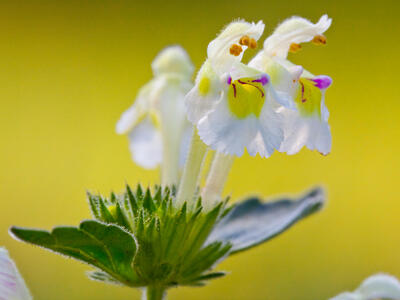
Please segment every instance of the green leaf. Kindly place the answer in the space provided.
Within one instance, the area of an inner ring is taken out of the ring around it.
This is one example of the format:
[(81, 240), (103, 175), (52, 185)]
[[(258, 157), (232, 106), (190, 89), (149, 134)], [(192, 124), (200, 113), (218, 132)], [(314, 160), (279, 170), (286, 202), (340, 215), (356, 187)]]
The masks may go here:
[(149, 188), (148, 188), (144, 197), (143, 203), (143, 207), (150, 213), (154, 212), (156, 208)]
[(193, 259), (192, 259), (186, 264), (187, 266), (182, 272), (183, 277), (190, 278), (192, 277), (192, 274), (198, 274), (205, 270), (210, 269), (216, 262), (218, 260), (226, 254), (230, 250), (231, 246), (229, 243), (215, 242), (208, 245), (199, 251)]
[(323, 190), (319, 188), (316, 188), (303, 197), (297, 200), (284, 199), (273, 202), (262, 203), (259, 198), (252, 198), (245, 200), (234, 207), (216, 226), (208, 238), (206, 244), (210, 244), (217, 241), (232, 243), (231, 254), (253, 247), (270, 239), (278, 235), (286, 230), (300, 220), (321, 209), (325, 200)]
[(121, 228), (113, 224), (106, 224), (93, 220), (82, 221), (79, 227), (70, 227), (64, 226), (56, 227), (50, 232), (43, 230), (26, 229), (17, 227), (11, 227), (10, 232), (18, 239), (42, 247), (81, 261), (87, 263), (104, 271), (116, 280), (128, 285), (134, 285), (137, 277), (132, 268), (132, 262), (136, 253), (137, 248), (135, 239), (132, 235)]
[(112, 204), (116, 204), (117, 200), (117, 198), (114, 192), (111, 192), (110, 196), (110, 200)]
[(102, 221), (106, 223), (113, 223), (115, 222), (114, 218), (107, 207), (105, 203), (105, 200), (100, 196), (98, 196), (99, 202), (99, 209), (100, 217), (99, 221)]
[(89, 206), (91, 210), (93, 217), (97, 220), (107, 223), (113, 223), (115, 222), (113, 217), (107, 207), (105, 203), (105, 199), (98, 195), (93, 195), (88, 192), (87, 193), (87, 197), (89, 202)]
[(136, 199), (132, 192), (131, 187), (130, 189), (129, 185), (126, 185), (126, 193), (129, 199), (130, 204), (132, 212), (132, 215), (137, 216), (137, 213), (138, 207)]
[(138, 184), (137, 187), (136, 191), (136, 195), (137, 199), (141, 199), (143, 196), (143, 192), (142, 188), (140, 184)]
[(87, 191), (87, 197), (89, 204), (90, 209), (92, 214), (95, 219), (100, 219), (101, 217), (99, 210), (99, 205), (97, 197), (94, 196), (90, 194), (91, 193)]
[(117, 202), (116, 205), (116, 220), (117, 224), (124, 228), (125, 229), (129, 231), (130, 229), (131, 231), (131, 227), (130, 225), (127, 217), (124, 213), (119, 202)]

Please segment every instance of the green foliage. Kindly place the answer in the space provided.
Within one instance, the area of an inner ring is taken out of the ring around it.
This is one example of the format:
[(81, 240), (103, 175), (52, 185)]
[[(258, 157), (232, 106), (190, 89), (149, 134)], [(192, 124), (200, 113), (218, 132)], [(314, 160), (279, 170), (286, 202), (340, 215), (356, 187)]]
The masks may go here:
[(82, 221), (79, 227), (56, 227), (50, 232), (43, 230), (24, 229), (17, 227), (12, 227), (10, 231), (17, 238), (23, 241), (51, 250), (55, 252), (81, 261), (98, 268), (109, 274), (115, 280), (128, 285), (134, 285), (138, 282), (138, 278), (131, 266), (132, 262), (137, 250), (135, 239), (131, 234), (123, 230), (119, 226), (112, 224), (106, 224), (93, 220)]
[(217, 241), (222, 242), (229, 242), (232, 246), (230, 250), (230, 254), (245, 250), (267, 241), (284, 232), (299, 221), (316, 212), (322, 208), (325, 201), (325, 196), (322, 188), (315, 188), (303, 196), (297, 199), (280, 199), (273, 201), (264, 202), (255, 196), (240, 202), (217, 224), (207, 240), (206, 244)]
[(13, 226), (10, 231), (16, 238), (86, 263), (98, 269), (88, 273), (89, 278), (107, 283), (127, 285), (133, 287), (157, 287), (157, 291), (162, 291), (166, 288), (177, 285), (200, 286), (212, 279), (224, 276), (224, 272), (211, 272), (213, 266), (226, 256), (252, 247), (268, 240), (283, 232), (298, 221), (317, 211), (323, 206), (324, 200), (323, 190), (317, 188), (299, 199), (284, 199), (265, 203), (256, 198), (250, 198), (230, 208), (225, 208), (227, 200), (219, 204), (210, 211), (204, 212), (199, 198), (194, 209), (189, 210), (186, 203), (181, 207), (174, 207), (175, 189), (157, 187), (152, 190), (143, 190), (140, 184), (134, 191), (128, 185), (123, 193), (117, 195), (113, 193), (108, 198), (88, 193), (88, 201), (94, 220), (83, 221), (78, 227), (56, 227), (50, 232), (42, 230), (25, 229)]
[(119, 195), (112, 193), (109, 198), (88, 193), (89, 206), (95, 220), (83, 221), (78, 228), (74, 227), (55, 227), (51, 233), (46, 231), (26, 229), (15, 227), (11, 228), (12, 234), (20, 240), (39, 246), (87, 263), (100, 270), (88, 273), (89, 278), (109, 283), (119, 283), (133, 287), (146, 286), (201, 285), (207, 281), (225, 275), (221, 272), (215, 273), (208, 272), (218, 260), (227, 255), (231, 246), (228, 242), (217, 241), (204, 245), (207, 238), (217, 222), (227, 212), (224, 201), (207, 213), (202, 211), (201, 200), (198, 201), (195, 211), (188, 211), (186, 203), (180, 208), (173, 207), (174, 192), (167, 188), (156, 187), (153, 191), (149, 189), (143, 191), (140, 185), (134, 191), (127, 185), (125, 192)]

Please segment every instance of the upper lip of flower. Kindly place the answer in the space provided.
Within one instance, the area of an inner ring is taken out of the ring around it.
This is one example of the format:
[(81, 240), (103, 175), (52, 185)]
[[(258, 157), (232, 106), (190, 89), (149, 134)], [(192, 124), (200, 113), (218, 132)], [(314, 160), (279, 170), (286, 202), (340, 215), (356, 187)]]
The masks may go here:
[[(212, 62), (215, 72), (221, 76), (223, 74), (230, 71), (234, 63), (240, 62), (246, 49), (250, 46), (253, 48), (257, 45), (258, 40), (262, 35), (265, 26), (262, 21), (255, 23), (250, 23), (240, 20), (231, 23), (223, 30), (217, 38), (210, 42), (207, 49), (207, 53), (208, 57)], [(248, 43), (242, 41), (244, 37), (249, 39)], [(253, 44), (250, 45), (250, 40)]]
[(273, 34), (266, 39), (264, 43), (264, 51), (268, 53), (268, 55), (286, 58), (292, 44), (297, 45), (301, 43), (313, 41), (316, 43), (320, 40), (320, 43), (326, 43), (326, 39), (324, 39), (323, 34), (331, 25), (332, 20), (325, 14), (320, 19), (317, 23), (313, 23), (303, 18), (296, 16), (286, 20), (276, 28)]

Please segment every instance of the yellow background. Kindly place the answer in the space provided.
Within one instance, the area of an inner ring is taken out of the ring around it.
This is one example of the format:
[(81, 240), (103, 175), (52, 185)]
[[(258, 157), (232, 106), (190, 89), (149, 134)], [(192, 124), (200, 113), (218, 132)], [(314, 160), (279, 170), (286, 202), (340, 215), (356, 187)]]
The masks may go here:
[(335, 82), (327, 94), (327, 104), (330, 110), (333, 141), (332, 153), (327, 157), (305, 150), (294, 156), (278, 154), (269, 159), (242, 157), (235, 162), (226, 190), (235, 200), (249, 193), (257, 192), (267, 197), (287, 193), (296, 195), (319, 183), (327, 187), (329, 202), (323, 212), (304, 221), (269, 243), (228, 259), (217, 268), (232, 273), (204, 288), (171, 290), (169, 299), (240, 299), (301, 300), (326, 299), (345, 289), (352, 289), (365, 277), (378, 271), (385, 271), (400, 277), (400, 211), (399, 192), (400, 160), (398, 150), (400, 146), (399, 51), (399, 4), (396, 0), (364, 1), (296, 1), (203, 1), (10, 1), (0, 3), (0, 202), (0, 243), (10, 250), (36, 299), (42, 300), (85, 299), (140, 299), (140, 291), (89, 281), (84, 274), (87, 266), (13, 240), (6, 231), (11, 224), (48, 229), (57, 224), (72, 225), (89, 216), (84, 189), (105, 193), (122, 190), (125, 182), (147, 184), (157, 182), (158, 172), (142, 170), (131, 162), (126, 138), (115, 134), (114, 127), (120, 115), (132, 102), (138, 89), (151, 78), (150, 63), (159, 50), (170, 44), (179, 43), (189, 51), (197, 69), (205, 58), (207, 44), (225, 24), (236, 18), (256, 21), (262, 19), (266, 24), (266, 34), (270, 33), (278, 22), (294, 14), (303, 16), (315, 21), (325, 12), (333, 18), (333, 25), (327, 33), (328, 44), (325, 48), (306, 44), (301, 52), (290, 57), (294, 62), (302, 64), (314, 74), (329, 74)]

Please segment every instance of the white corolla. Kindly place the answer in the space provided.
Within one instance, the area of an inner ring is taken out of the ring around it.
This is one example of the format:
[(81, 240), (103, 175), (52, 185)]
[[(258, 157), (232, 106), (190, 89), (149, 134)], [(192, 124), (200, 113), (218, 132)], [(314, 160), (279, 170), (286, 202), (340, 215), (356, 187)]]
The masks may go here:
[(150, 169), (155, 168), (161, 164), (162, 180), (164, 184), (176, 184), (178, 180), (179, 165), (182, 161), (190, 139), (191, 126), (186, 117), (184, 106), (184, 96), (193, 86), (191, 79), (194, 69), (189, 57), (183, 48), (176, 46), (172, 46), (161, 51), (152, 63), (154, 77), (151, 81), (141, 88), (134, 103), (121, 117), (116, 127), (117, 134), (128, 134), (133, 161), (142, 167)]
[(316, 76), (287, 60), (288, 52), (297, 52), (301, 47), (301, 43), (312, 42), (318, 45), (327, 43), (323, 33), (331, 26), (331, 19), (325, 15), (315, 24), (303, 18), (295, 17), (286, 20), (276, 28), (272, 35), (265, 40), (264, 47), (248, 65), (252, 66), (269, 74), (272, 84), (278, 93), (288, 93), (293, 100), (295, 109), (282, 107), (281, 113), (284, 117), (284, 140), (278, 151), (295, 154), (304, 146), (312, 150), (316, 150), (325, 155), (329, 153), (331, 148), (331, 137), (330, 128), (328, 123), (329, 113), (325, 104), (325, 92), (332, 82), (331, 77), (323, 75)]
[(27, 287), (16, 266), (12, 259), (10, 257), (7, 250), (4, 248), (0, 247), (0, 300), (31, 300), (32, 298)]
[(313, 41), (318, 44), (323, 44), (327, 39), (321, 34), (330, 27), (331, 20), (324, 15), (316, 25), (297, 16), (283, 22), (265, 42), (262, 50), (246, 65), (241, 62), (244, 51), (249, 48), (254, 50), (265, 26), (261, 21), (255, 24), (242, 21), (231, 22), (208, 46), (207, 53), (208, 57), (197, 75), (195, 85), (185, 99), (189, 120), (197, 127), (199, 136), (209, 147), (222, 153), (241, 156), (246, 148), (250, 155), (258, 154), (262, 157), (269, 157), (275, 149), (292, 154), (297, 152), (305, 145), (311, 149), (316, 149), (326, 155), (330, 150), (331, 140), (327, 110), (324, 103), (325, 90), (331, 83), (329, 76), (314, 76), (300, 66), (296, 66), (285, 59), (288, 52), (298, 50), (302, 42)]
[(400, 300), (400, 283), (398, 279), (392, 276), (385, 274), (376, 274), (366, 279), (355, 291), (351, 292), (345, 292), (329, 300), (374, 300), (381, 299)]
[(233, 21), (208, 45), (207, 53), (208, 57), (201, 68), (196, 79), (195, 85), (186, 97), (186, 103), (188, 118), (197, 128), (200, 137), (209, 147), (222, 153), (241, 156), (246, 148), (250, 155), (258, 154), (263, 157), (269, 157), (275, 149), (279, 148), (283, 139), (282, 119), (277, 110), (281, 105), (290, 106), (290, 100), (287, 96), (282, 97), (276, 93), (271, 84), (270, 76), (266, 73), (250, 67), (240, 62), (246, 49), (257, 48), (257, 41), (263, 33), (264, 25), (261, 21), (257, 23), (250, 23), (243, 21)]

